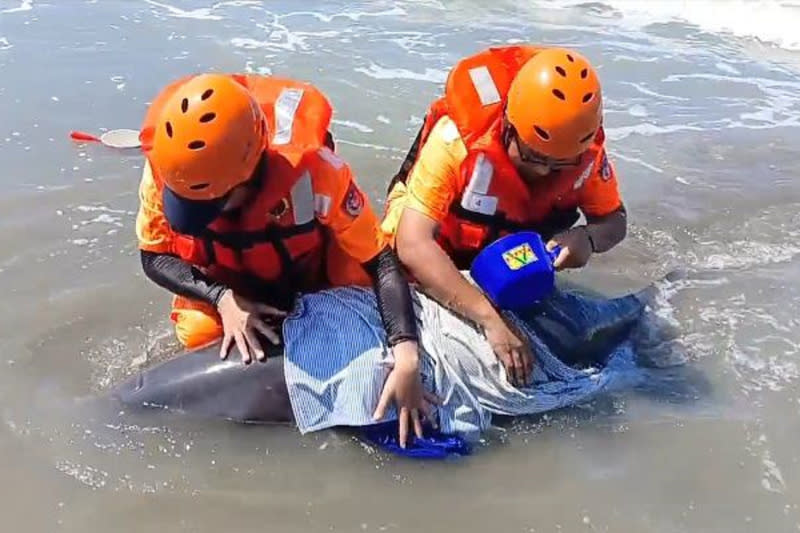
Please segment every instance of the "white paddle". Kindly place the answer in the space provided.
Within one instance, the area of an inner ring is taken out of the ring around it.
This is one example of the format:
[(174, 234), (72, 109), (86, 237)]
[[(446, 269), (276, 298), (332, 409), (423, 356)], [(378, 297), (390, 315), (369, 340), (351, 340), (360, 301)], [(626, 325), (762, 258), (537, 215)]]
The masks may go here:
[(69, 136), (74, 140), (78, 141), (99, 142), (106, 146), (114, 148), (137, 148), (141, 146), (139, 139), (139, 131), (131, 129), (114, 129), (106, 132), (97, 137), (88, 133), (77, 131), (72, 131)]

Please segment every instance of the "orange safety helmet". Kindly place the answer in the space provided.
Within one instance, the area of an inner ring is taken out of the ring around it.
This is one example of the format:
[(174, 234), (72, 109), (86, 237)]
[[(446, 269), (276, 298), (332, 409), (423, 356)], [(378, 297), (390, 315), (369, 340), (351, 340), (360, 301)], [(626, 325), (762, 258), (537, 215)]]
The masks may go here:
[(230, 76), (221, 74), (203, 74), (195, 77), (178, 87), (165, 103), (155, 125), (151, 140), (146, 147), (151, 164), (169, 189), (176, 195), (187, 200), (212, 200), (222, 198), (232, 189), (250, 179), (266, 146), (267, 131), (266, 120), (260, 107), (245, 87)]
[(571, 50), (563, 48), (548, 48), (539, 52), (522, 66), (512, 82), (509, 90), (506, 111), (509, 122), (516, 130), (521, 140), (531, 149), (545, 156), (557, 159), (569, 159), (577, 156), (589, 148), (602, 121), (602, 100), (601, 87), (597, 74), (585, 57)]

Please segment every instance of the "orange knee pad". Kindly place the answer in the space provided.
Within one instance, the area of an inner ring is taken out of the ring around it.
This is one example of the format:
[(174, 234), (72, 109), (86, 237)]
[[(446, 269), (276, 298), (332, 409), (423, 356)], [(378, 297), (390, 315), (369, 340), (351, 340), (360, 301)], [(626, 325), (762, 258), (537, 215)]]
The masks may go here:
[(221, 319), (215, 308), (203, 302), (198, 302), (179, 297), (174, 297), (170, 318), (174, 325), (177, 339), (186, 349), (194, 349), (215, 342), (223, 337), (223, 329)]

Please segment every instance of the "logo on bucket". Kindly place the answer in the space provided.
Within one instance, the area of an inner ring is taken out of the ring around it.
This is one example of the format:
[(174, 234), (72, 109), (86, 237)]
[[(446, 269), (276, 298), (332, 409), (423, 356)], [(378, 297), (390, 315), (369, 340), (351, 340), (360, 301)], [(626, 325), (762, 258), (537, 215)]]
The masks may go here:
[(524, 243), (507, 251), (502, 254), (503, 259), (510, 270), (515, 271), (538, 260), (529, 243)]

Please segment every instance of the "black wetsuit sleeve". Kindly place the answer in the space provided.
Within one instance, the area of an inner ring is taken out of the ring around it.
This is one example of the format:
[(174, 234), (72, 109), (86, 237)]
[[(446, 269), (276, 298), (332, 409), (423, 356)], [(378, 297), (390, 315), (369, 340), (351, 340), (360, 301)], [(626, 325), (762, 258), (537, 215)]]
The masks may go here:
[(199, 270), (180, 258), (169, 254), (141, 251), (141, 263), (146, 276), (158, 285), (175, 294), (192, 299), (204, 301), (215, 306), (227, 287), (210, 279)]
[(401, 270), (399, 262), (391, 248), (386, 247), (375, 257), (363, 265), (372, 280), (377, 299), (379, 311), (387, 334), (387, 343), (391, 347), (404, 341), (418, 341), (418, 334), (409, 285)]

